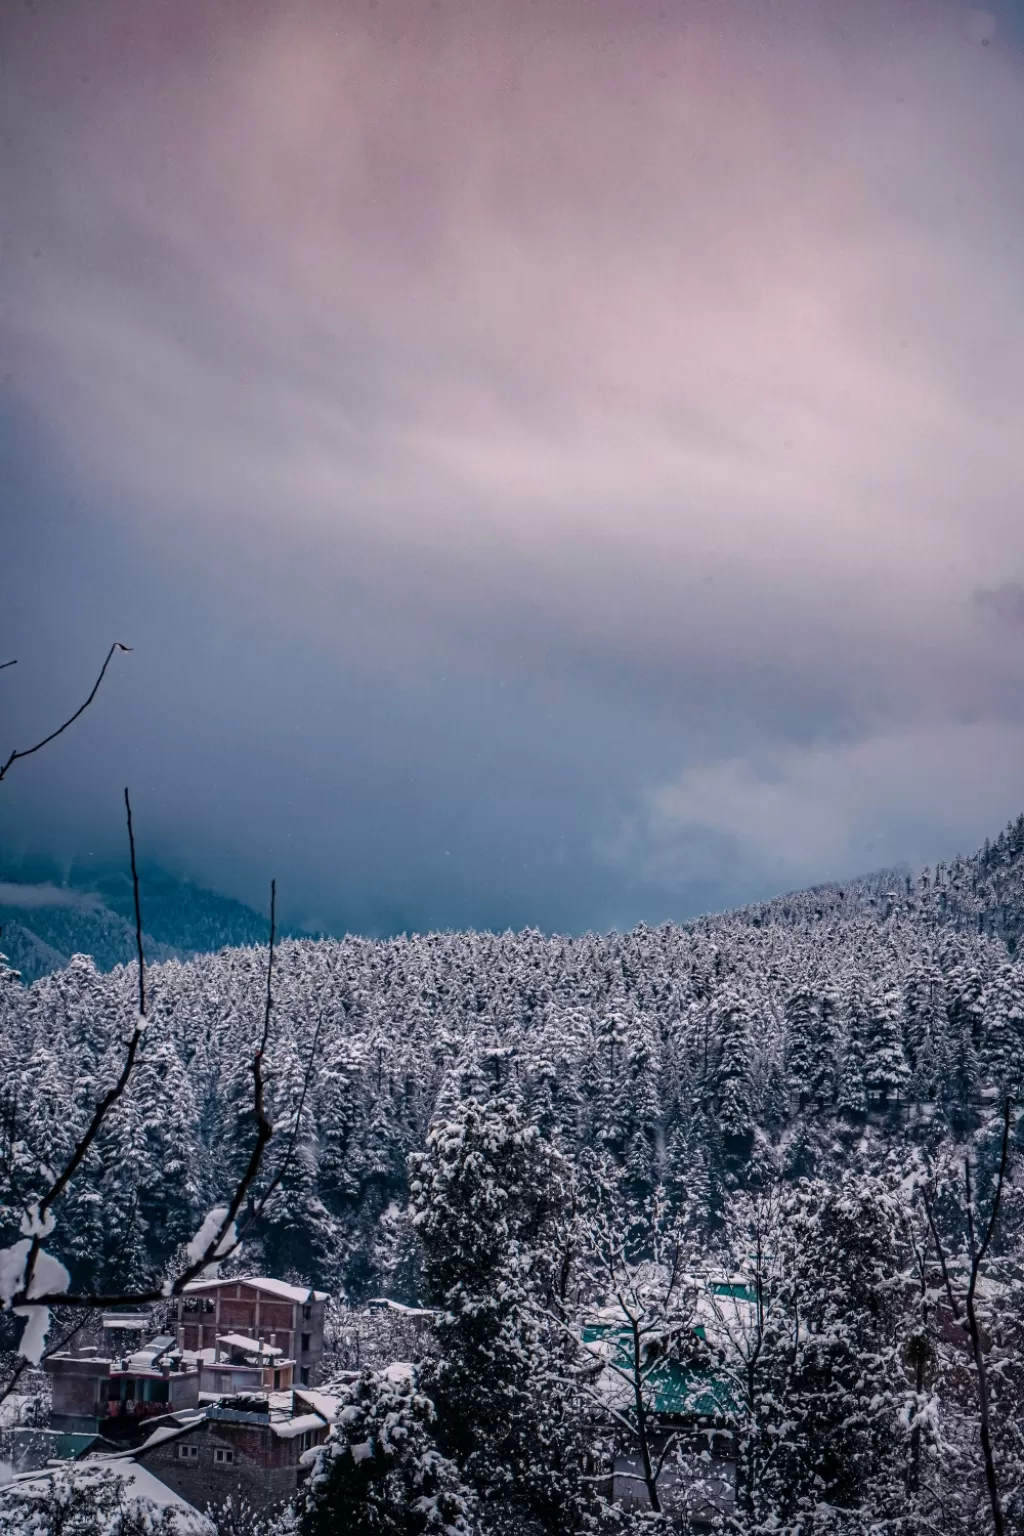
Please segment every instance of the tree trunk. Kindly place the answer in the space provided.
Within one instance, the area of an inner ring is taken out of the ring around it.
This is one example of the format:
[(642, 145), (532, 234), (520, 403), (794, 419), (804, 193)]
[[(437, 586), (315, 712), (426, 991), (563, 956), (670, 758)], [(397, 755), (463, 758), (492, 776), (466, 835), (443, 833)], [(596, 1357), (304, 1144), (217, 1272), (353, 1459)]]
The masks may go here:
[(966, 1298), (966, 1309), (973, 1354), (977, 1373), (980, 1417), (980, 1434), (987, 1486), (996, 1536), (1005, 1536), (1005, 1525), (992, 1449), (989, 1389), (980, 1329), (978, 1324), (972, 1287)]
[(658, 1514), (662, 1511), (657, 1489), (657, 1479), (653, 1469), (646, 1409), (643, 1396), (643, 1383), (641, 1366), (639, 1329), (633, 1322), (633, 1380), (637, 1433), (644, 1479), (647, 1488), (651, 1509)]

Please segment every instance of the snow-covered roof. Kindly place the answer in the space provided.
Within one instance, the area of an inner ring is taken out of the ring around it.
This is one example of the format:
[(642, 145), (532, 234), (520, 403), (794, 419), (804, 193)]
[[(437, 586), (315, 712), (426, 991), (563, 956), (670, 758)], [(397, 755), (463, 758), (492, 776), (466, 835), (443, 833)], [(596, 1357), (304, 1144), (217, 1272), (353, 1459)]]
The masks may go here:
[(138, 1453), (148, 1451), (187, 1432), (206, 1416), (202, 1411), (194, 1411), (187, 1416), (183, 1414), (175, 1416), (174, 1422), (162, 1424), (150, 1434), (138, 1449)]
[(200, 1280), (191, 1282), (183, 1288), (185, 1293), (202, 1291), (215, 1287), (242, 1284), (258, 1290), (293, 1302), (304, 1303), (314, 1300), (323, 1301), (328, 1300), (328, 1293), (305, 1288), (272, 1278), (264, 1277), (238, 1276), (224, 1279)]
[(271, 1421), (271, 1429), (275, 1436), (286, 1439), (294, 1438), (306, 1432), (325, 1427), (324, 1420), (318, 1413), (311, 1413), (280, 1422)]
[(268, 1345), (250, 1337), (232, 1333), (218, 1336), (218, 1342), (249, 1353), (271, 1356), (281, 1356), (284, 1352), (279, 1348)]
[(343, 1399), (338, 1395), (313, 1389), (296, 1389), (294, 1394), (296, 1402), (307, 1404), (317, 1413), (329, 1422), (334, 1422), (341, 1408)]
[(372, 1297), (366, 1303), (367, 1310), (386, 1310), (409, 1317), (426, 1318), (434, 1318), (437, 1314), (432, 1309), (409, 1306), (387, 1297)]
[(70, 1475), (77, 1481), (88, 1482), (90, 1475), (111, 1474), (121, 1481), (129, 1498), (150, 1504), (162, 1511), (169, 1510), (177, 1536), (213, 1536), (214, 1528), (211, 1522), (194, 1507), (145, 1468), (137, 1464), (131, 1456), (94, 1453), (75, 1463), (60, 1463), (32, 1472), (17, 1475), (5, 1491), (29, 1499), (44, 1492), (44, 1485), (58, 1472)]

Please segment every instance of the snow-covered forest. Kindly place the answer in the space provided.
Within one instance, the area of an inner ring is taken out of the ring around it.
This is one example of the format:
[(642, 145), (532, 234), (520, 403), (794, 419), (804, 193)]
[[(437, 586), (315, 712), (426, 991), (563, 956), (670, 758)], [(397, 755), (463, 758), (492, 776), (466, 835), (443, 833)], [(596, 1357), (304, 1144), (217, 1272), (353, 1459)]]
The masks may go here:
[[(272, 1121), (295, 1139), (295, 1154), (246, 1245), (245, 1265), (311, 1282), (355, 1304), (372, 1294), (441, 1307), (430, 1398), (368, 1375), (348, 1420), (361, 1445), (391, 1413), (406, 1414), (409, 1445), (438, 1436), (434, 1523), (339, 1525), (330, 1500), (354, 1478), (339, 1430), (309, 1486), (306, 1530), (585, 1531), (627, 1519), (597, 1498), (593, 1468), (610, 1421), (597, 1412), (578, 1353), (585, 1319), (632, 1294), (663, 1353), (693, 1348), (693, 1287), (660, 1292), (669, 1244), (689, 1275), (740, 1275), (754, 1312), (717, 1317), (699, 1333), (728, 1389), (717, 1411), (740, 1447), (733, 1530), (969, 1532), (994, 1528), (993, 1476), (1005, 1530), (1024, 1528), (1024, 1386), (1017, 1347), (1024, 1212), (1016, 1181), (1016, 1098), (1024, 1055), (1024, 968), (1014, 956), (1024, 919), (1024, 816), (977, 855), (911, 878), (890, 873), (688, 923), (602, 936), (453, 933), (390, 940), (284, 941), (276, 953), (267, 1077)], [(255, 1136), (249, 1062), (263, 1022), (267, 950), (249, 947), (149, 969), (150, 1021), (135, 1071), (65, 1197), (47, 1249), (68, 1267), (74, 1291), (122, 1292), (160, 1282), (208, 1212), (234, 1188)], [(25, 987), (10, 968), (0, 978), (0, 1244), (12, 1242), (48, 1174), (66, 1161), (102, 1090), (117, 1074), (137, 1013), (135, 967), (103, 974), (79, 955), (68, 968)], [(971, 1296), (971, 1255), (989, 1218), (1005, 1122), (1009, 1178)], [(982, 1388), (968, 1338), (968, 1304), (982, 1310)], [(993, 1453), (981, 1454), (981, 1395)], [(5, 1314), (10, 1348), (21, 1325)], [(618, 1429), (636, 1435), (635, 1408)]]

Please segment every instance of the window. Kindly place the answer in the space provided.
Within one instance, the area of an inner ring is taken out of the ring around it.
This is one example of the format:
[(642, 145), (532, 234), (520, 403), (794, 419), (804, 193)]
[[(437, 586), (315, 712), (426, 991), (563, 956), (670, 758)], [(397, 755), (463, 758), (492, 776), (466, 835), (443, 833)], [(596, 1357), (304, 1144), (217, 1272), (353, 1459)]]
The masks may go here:
[(179, 1444), (176, 1449), (176, 1455), (177, 1459), (185, 1461), (197, 1461), (199, 1452), (197, 1445), (191, 1444)]
[(307, 1353), (310, 1349), (311, 1345), (311, 1336), (308, 1332), (301, 1335), (301, 1348), (303, 1353)]
[(303, 1387), (309, 1385), (309, 1371), (308, 1367), (300, 1367), (300, 1383)]
[(235, 1453), (233, 1449), (222, 1447), (216, 1447), (214, 1451), (214, 1460), (217, 1465), (225, 1465), (234, 1463), (235, 1457)]
[(307, 1321), (311, 1319), (311, 1312), (312, 1310), (310, 1306), (304, 1306), (303, 1311), (303, 1318)]
[(215, 1305), (213, 1301), (204, 1297), (185, 1297), (179, 1302), (178, 1311), (179, 1317), (188, 1314), (209, 1314), (215, 1312)]

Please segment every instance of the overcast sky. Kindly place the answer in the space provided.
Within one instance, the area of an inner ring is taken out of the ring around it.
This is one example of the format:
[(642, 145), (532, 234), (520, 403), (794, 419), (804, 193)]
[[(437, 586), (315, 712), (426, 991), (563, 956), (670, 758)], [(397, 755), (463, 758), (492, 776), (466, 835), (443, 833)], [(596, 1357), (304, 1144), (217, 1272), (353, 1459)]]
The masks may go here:
[(18, 0), (0, 11), (3, 165), (0, 649), (20, 662), (0, 675), (0, 753), (25, 744), (83, 697), (111, 640), (125, 641), (95, 708), (48, 753), (15, 766), (0, 790), (0, 842), (68, 860), (121, 854), (121, 787), (130, 783), (146, 854), (258, 905), (275, 874), (291, 921), (374, 932), (453, 925), (579, 929), (661, 920), (899, 861), (917, 864), (972, 847), (1024, 807), (1024, 24), (1016, 4), (984, 10), (938, 0), (182, 0)]

